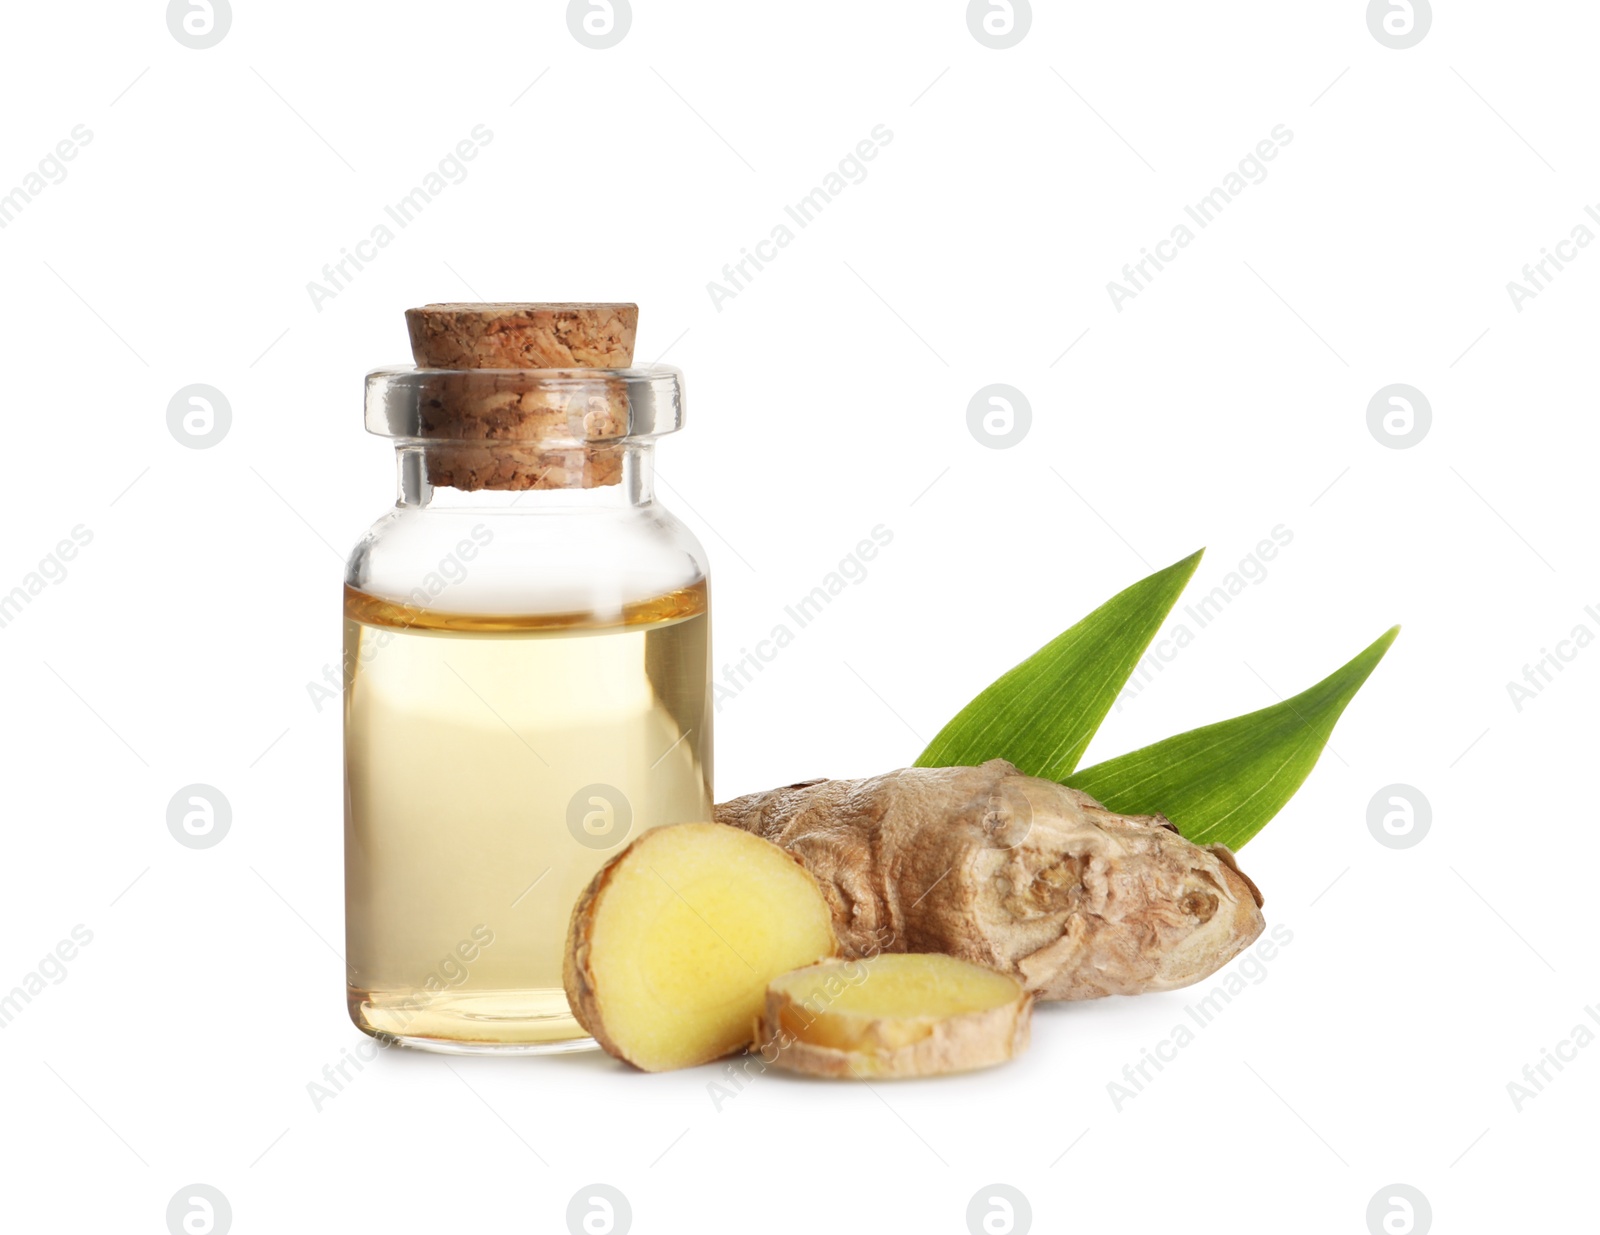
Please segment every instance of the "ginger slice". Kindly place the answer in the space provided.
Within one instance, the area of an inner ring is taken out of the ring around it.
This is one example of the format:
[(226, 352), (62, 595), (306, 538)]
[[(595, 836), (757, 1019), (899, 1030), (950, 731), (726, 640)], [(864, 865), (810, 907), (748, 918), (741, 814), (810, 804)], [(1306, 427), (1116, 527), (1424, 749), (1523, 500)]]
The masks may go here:
[(896, 953), (856, 961), (830, 960), (777, 977), (768, 988), (764, 1007), (756, 1028), (757, 1046), (768, 1061), (788, 1070), (819, 1076), (871, 1078), (929, 1076), (988, 1067), (1018, 1056), (1029, 1043), (1032, 998), (1014, 977), (944, 955)]
[(839, 953), (829, 908), (817, 884), (795, 856), (749, 833), (712, 823), (686, 823), (653, 829), (637, 839), (602, 868), (579, 899), (571, 918), (564, 964), (564, 987), (576, 1018), (607, 1052), (646, 1071), (661, 1071), (709, 1062), (746, 1047), (769, 982), (777, 975)]

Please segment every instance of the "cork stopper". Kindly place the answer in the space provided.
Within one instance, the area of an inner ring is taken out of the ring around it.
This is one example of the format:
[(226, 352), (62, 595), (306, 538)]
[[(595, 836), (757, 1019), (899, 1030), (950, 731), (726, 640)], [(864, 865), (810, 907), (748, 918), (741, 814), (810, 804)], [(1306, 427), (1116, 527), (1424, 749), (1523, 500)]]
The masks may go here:
[[(628, 395), (621, 381), (576, 392), (507, 373), (490, 380), (442, 377), (426, 410), (425, 435), (440, 442), (426, 449), (429, 482), (464, 490), (596, 487), (617, 484), (621, 477), (622, 446), (617, 441), (628, 422)], [(638, 309), (633, 303), (443, 303), (408, 310), (406, 315), (415, 364), (429, 370), (626, 369), (632, 364)]]
[(484, 369), (628, 368), (632, 363), (638, 315), (637, 305), (621, 303), (443, 303), (408, 310), (406, 314), (414, 360), (419, 367), (441, 369)]

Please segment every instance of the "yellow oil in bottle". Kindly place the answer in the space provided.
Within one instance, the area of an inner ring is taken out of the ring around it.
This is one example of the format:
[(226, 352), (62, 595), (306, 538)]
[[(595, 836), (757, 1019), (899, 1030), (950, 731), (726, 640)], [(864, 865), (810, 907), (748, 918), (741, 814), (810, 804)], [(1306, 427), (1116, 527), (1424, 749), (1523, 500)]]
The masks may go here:
[(570, 908), (595, 871), (629, 839), (659, 824), (711, 819), (711, 709), (707, 669), (710, 633), (704, 581), (612, 615), (476, 616), (413, 608), (345, 589), (346, 900), (350, 1013), (359, 1028), (379, 1036), (450, 1051), (555, 1051), (590, 1046), (562, 991), (562, 954)]

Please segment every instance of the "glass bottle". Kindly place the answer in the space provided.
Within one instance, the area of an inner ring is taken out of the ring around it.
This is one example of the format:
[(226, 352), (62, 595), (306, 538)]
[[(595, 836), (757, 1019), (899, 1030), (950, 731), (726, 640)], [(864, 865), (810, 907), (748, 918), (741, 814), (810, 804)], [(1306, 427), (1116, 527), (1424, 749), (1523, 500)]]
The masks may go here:
[[(366, 428), (394, 439), (399, 472), (398, 500), (353, 550), (345, 577), (346, 908), (349, 1015), (368, 1034), (414, 1046), (464, 1053), (565, 1051), (594, 1045), (571, 1015), (562, 987), (562, 953), (571, 905), (598, 868), (631, 838), (656, 825), (712, 818), (712, 721), (707, 563), (696, 537), (654, 500), (653, 443), (682, 424), (681, 373), (656, 369), (382, 369), (367, 377)], [(495, 420), (496, 438), (461, 439), (505, 400), (536, 413)]]

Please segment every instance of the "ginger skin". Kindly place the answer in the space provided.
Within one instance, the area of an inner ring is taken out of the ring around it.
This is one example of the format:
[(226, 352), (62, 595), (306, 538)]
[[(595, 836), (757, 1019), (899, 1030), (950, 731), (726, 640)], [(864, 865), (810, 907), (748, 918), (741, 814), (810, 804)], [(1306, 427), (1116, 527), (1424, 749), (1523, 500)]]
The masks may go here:
[(1114, 814), (1080, 791), (1026, 775), (997, 758), (977, 767), (911, 768), (861, 780), (820, 780), (749, 795), (716, 806), (716, 820), (773, 841), (798, 856), (823, 889), (846, 957), (888, 952), (938, 952), (1014, 975), (1040, 999), (1071, 1000), (1172, 990), (1206, 978), (1254, 941), (1264, 928), (1260, 894), (1223, 845), (1193, 845), (1161, 815), (1137, 817)]

